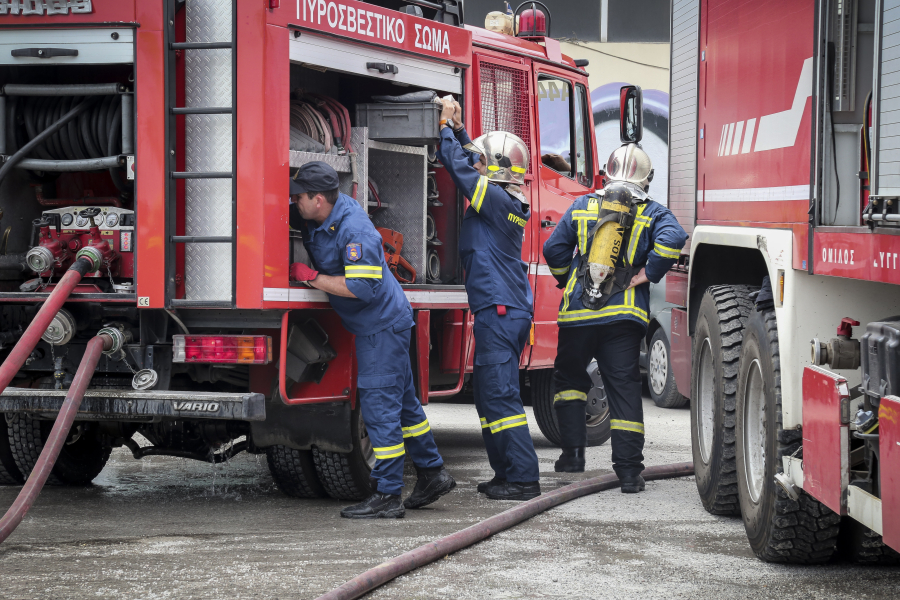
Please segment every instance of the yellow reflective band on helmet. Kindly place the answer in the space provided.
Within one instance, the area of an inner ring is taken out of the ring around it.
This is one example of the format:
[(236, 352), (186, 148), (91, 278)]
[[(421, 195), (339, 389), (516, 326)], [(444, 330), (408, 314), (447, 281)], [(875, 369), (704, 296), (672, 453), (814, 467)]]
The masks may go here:
[(527, 419), (525, 413), (522, 414), (503, 418), (493, 422), (488, 425), (490, 427), (491, 433), (496, 433), (503, 430), (523, 425), (527, 425)]
[(526, 172), (526, 169), (521, 167), (514, 166), (510, 167), (510, 168), (513, 172), (523, 174)]
[(657, 254), (664, 258), (674, 259), (678, 259), (680, 256), (680, 250), (664, 246), (658, 243), (655, 243), (654, 248)]
[(346, 265), (345, 268), (345, 278), (365, 278), (382, 279), (383, 275), (383, 270), (381, 266)]
[(558, 401), (587, 401), (587, 394), (577, 390), (564, 390), (555, 394), (553, 399), (554, 403)]
[(642, 435), (645, 433), (643, 423), (627, 421), (623, 420), (611, 419), (611, 429), (615, 429), (634, 432)]
[(402, 430), (404, 439), (412, 437), (416, 437), (424, 434), (430, 431), (430, 425), (427, 419), (417, 425), (406, 427), (402, 427)]
[(480, 211), (486, 192), (488, 184), (488, 179), (484, 176), (480, 176), (471, 201), (472, 206), (476, 211)]
[(556, 275), (562, 275), (567, 274), (569, 270), (571, 265), (567, 265), (567, 266), (559, 268), (557, 268), (549, 267), (551, 274)]
[(501, 167), (494, 165), (489, 165), (487, 168), (488, 170), (493, 172), (500, 171)]
[(383, 460), (399, 457), (405, 454), (404, 444), (402, 443), (395, 446), (378, 448), (373, 448), (376, 459)]
[(485, 418), (480, 418), (481, 425), (482, 429), (489, 428), (490, 426), (487, 422)]

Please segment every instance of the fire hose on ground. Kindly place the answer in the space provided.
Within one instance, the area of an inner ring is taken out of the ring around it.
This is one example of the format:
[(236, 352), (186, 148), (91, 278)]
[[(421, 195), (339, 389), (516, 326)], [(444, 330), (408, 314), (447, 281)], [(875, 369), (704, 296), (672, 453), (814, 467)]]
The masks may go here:
[[(540, 496), (453, 534), (424, 545), (389, 560), (363, 573), (320, 597), (316, 600), (354, 600), (401, 575), (445, 557), (452, 553), (472, 545), (502, 531), (512, 527), (546, 510), (583, 496), (619, 487), (620, 481), (614, 473), (578, 482)], [(677, 463), (646, 468), (641, 475), (648, 481), (688, 476), (694, 472), (692, 463)]]
[[(35, 466), (12, 506), (0, 520), (0, 544), (16, 529), (32, 505), (46, 482), (65, 442), (79, 407), (99, 361), (101, 354), (113, 346), (114, 340), (109, 334), (101, 333), (90, 340), (58, 416)], [(8, 358), (2, 368), (7, 368)]]

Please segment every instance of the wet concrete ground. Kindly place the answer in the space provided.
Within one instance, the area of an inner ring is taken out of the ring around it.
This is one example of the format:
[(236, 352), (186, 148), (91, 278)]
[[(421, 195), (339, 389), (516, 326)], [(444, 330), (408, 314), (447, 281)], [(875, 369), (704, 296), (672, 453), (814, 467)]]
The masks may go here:
[[(408, 511), (405, 520), (369, 522), (340, 519), (338, 502), (290, 500), (273, 485), (264, 457), (241, 455), (220, 467), (162, 457), (136, 461), (120, 449), (91, 488), (46, 488), (18, 530), (0, 548), (0, 598), (224, 598), (313, 598), (393, 556), (482, 520), (513, 505), (491, 501), (476, 493), (475, 484), (490, 475), (473, 406), (464, 404), (432, 404), (426, 410), (445, 460), (460, 486), (437, 504), (421, 511)], [(400, 578), (367, 596), (372, 599), (655, 598), (900, 598), (900, 568), (871, 568), (839, 562), (809, 569), (761, 563), (750, 553), (740, 519), (710, 516), (701, 507), (692, 478), (649, 483), (646, 493), (634, 496), (611, 491), (573, 501), (477, 545)], [(660, 410), (646, 400), (647, 466), (691, 459), (688, 410)], [(558, 453), (540, 434), (528, 410), (546, 490), (575, 480), (551, 472)], [(589, 450), (588, 477), (609, 472), (609, 445)], [(0, 504), (5, 510), (20, 488), (0, 487)]]

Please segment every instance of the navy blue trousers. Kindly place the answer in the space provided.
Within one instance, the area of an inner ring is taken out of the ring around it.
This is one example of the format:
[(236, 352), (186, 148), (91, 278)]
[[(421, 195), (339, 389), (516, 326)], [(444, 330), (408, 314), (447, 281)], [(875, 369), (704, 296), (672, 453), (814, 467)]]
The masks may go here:
[(409, 353), (411, 327), (395, 331), (393, 327), (369, 336), (359, 336), (355, 338), (358, 373), (359, 398), (364, 423), (374, 451), (376, 461), (371, 476), (376, 482), (378, 491), (388, 494), (399, 495), (403, 487), (403, 472), (405, 455), (407, 450), (416, 466), (423, 468), (439, 467), (443, 464), (422, 406), (416, 397)]
[(538, 460), (528, 428), (519, 388), (519, 359), (527, 341), (531, 325), (531, 315), (524, 311), (508, 307), (506, 315), (498, 315), (496, 305), (475, 312), (474, 334), (475, 338), (474, 375), (474, 387), (476, 408), (481, 421), (482, 433), (490, 464), (496, 476), (512, 482), (534, 482), (539, 480)]

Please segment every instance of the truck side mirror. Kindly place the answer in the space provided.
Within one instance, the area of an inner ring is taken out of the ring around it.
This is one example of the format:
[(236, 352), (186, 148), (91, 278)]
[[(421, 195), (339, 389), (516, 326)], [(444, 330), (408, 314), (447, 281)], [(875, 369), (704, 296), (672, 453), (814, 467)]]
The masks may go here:
[(598, 190), (603, 189), (605, 182), (605, 174), (606, 176), (605, 170), (601, 169), (595, 174), (594, 179), (593, 185), (593, 189)]
[(620, 91), (620, 139), (622, 143), (633, 143), (640, 142), (642, 138), (642, 89), (638, 86), (629, 85), (631, 86), (623, 86)]

